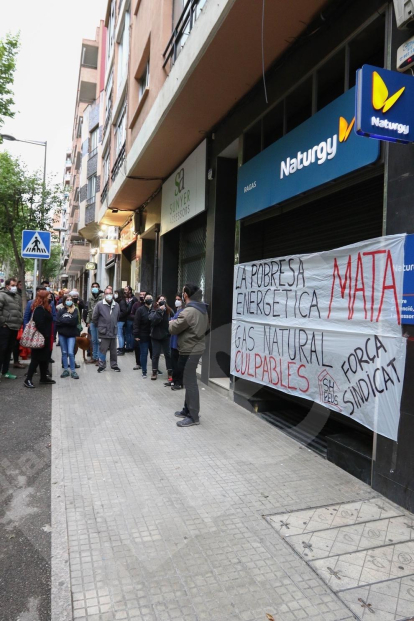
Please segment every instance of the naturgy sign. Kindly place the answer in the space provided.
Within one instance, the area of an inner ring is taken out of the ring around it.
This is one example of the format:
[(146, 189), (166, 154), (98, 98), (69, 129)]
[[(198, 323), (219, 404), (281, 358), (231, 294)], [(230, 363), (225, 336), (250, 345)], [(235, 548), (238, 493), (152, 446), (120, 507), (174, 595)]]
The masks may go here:
[(357, 73), (356, 114), (356, 134), (385, 141), (407, 143), (414, 142), (414, 77), (368, 65), (364, 65)]
[(238, 176), (237, 213), (236, 218), (240, 219), (326, 183), (376, 161), (379, 156), (379, 143), (363, 140), (353, 132), (355, 120), (355, 89), (351, 89), (343, 95), (241, 167)]

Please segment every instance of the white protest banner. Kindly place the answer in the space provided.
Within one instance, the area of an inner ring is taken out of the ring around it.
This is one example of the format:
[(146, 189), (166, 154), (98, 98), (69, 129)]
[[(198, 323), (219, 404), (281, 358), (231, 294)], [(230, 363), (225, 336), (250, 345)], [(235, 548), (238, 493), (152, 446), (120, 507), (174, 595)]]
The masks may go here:
[(405, 361), (406, 341), (401, 335), (401, 310), (405, 235), (398, 235), (374, 239), (327, 252), (301, 256), (291, 256), (235, 265), (233, 312), (231, 373), (237, 376), (318, 402), (357, 421), (363, 425), (393, 440), (397, 439)]

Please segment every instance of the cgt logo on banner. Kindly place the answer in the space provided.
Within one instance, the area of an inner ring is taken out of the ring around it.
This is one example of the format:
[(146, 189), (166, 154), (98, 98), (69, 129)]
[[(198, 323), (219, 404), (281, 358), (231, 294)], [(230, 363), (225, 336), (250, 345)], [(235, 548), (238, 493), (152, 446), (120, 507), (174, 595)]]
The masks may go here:
[(332, 251), (302, 256), (296, 255), (237, 265), (234, 274), (231, 372), (236, 376), (318, 402), (355, 420), (382, 435), (397, 441), (400, 404), (405, 367), (406, 341), (401, 335), (401, 303), (403, 295), (404, 235), (394, 235), (366, 241)]

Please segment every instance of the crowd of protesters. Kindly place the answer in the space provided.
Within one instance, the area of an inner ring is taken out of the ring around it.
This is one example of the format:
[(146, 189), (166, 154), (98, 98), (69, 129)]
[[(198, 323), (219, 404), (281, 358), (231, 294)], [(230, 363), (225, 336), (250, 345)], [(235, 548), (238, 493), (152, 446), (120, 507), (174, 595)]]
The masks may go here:
[[(185, 389), (184, 405), (181, 411), (175, 412), (180, 428), (199, 424), (200, 405), (196, 370), (205, 347), (205, 338), (208, 328), (208, 307), (202, 300), (202, 290), (196, 285), (188, 282), (177, 295), (171, 307), (164, 295), (158, 295), (155, 300), (151, 292), (143, 291), (135, 295), (131, 287), (127, 286), (115, 291), (109, 286), (102, 290), (98, 282), (92, 282), (89, 299), (85, 302), (81, 299), (77, 290), (63, 289), (57, 292), (51, 291), (49, 280), (44, 280), (36, 289), (33, 301), (29, 300), (23, 310), (21, 282), (14, 278), (9, 278), (0, 292), (0, 378), (15, 380), (17, 376), (10, 372), (10, 364), (13, 359), (13, 368), (26, 369), (24, 387), (35, 389), (34, 376), (40, 373), (39, 384), (57, 384), (52, 377), (51, 366), (54, 362), (52, 355), (54, 344), (60, 347), (62, 369), (60, 377), (78, 380), (80, 365), (76, 363), (75, 356), (79, 347), (88, 351), (89, 363), (97, 366), (97, 373), (106, 371), (108, 351), (110, 368), (119, 373), (118, 357), (130, 353), (135, 353), (135, 370), (140, 370), (142, 379), (147, 380), (149, 356), (151, 363), (151, 380), (155, 382), (162, 373), (159, 367), (160, 355), (164, 356), (167, 374), (164, 385), (174, 391)], [(19, 360), (19, 352), (31, 357), (27, 366)], [(31, 344), (30, 350), (23, 349), (22, 345)]]

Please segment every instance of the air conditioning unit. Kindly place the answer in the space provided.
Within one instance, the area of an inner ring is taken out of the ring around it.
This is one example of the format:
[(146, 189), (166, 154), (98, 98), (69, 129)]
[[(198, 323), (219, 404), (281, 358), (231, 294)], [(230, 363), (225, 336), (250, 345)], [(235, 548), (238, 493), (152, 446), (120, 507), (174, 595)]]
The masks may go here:
[(397, 26), (399, 29), (403, 29), (407, 27), (414, 19), (414, 0), (394, 0), (394, 7), (396, 18)]

